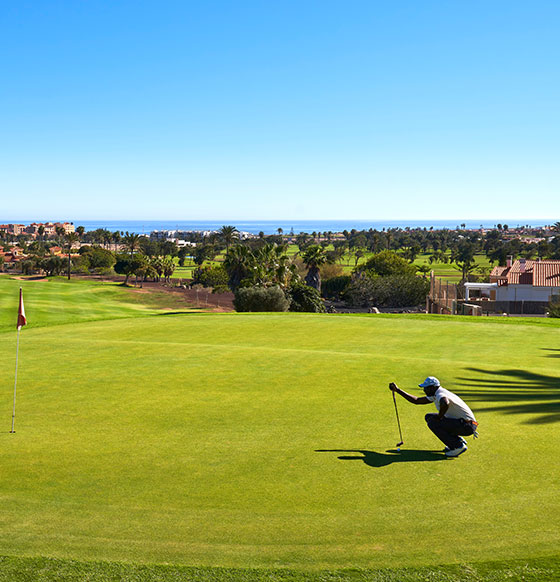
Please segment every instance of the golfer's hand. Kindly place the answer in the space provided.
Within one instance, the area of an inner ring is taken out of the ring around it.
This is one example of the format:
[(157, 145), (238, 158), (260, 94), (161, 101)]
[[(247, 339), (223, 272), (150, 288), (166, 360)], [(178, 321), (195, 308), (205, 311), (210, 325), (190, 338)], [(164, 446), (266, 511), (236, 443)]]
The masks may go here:
[(389, 389), (394, 392), (398, 389), (397, 385), (395, 383), (391, 382), (390, 384), (389, 382)]

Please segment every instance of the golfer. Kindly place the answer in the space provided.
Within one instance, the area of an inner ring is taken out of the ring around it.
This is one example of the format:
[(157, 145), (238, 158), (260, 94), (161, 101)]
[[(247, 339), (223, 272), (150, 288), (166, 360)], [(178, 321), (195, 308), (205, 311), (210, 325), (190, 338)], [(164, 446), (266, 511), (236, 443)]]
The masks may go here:
[(428, 427), (446, 446), (444, 452), (447, 457), (456, 457), (468, 449), (465, 439), (461, 436), (478, 436), (477, 431), (478, 424), (471, 410), (463, 400), (453, 393), (441, 387), (439, 380), (431, 375), (418, 386), (424, 389), (426, 397), (417, 397), (402, 390), (394, 383), (389, 384), (390, 390), (399, 394), (408, 401), (416, 405), (434, 403), (439, 413), (429, 413), (425, 417)]

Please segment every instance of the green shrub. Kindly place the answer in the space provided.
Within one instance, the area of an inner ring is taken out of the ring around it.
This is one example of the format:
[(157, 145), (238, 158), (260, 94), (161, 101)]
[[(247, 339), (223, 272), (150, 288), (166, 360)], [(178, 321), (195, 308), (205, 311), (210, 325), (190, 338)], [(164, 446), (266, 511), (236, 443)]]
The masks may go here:
[(424, 303), (429, 289), (429, 282), (423, 278), (409, 275), (396, 275), (381, 277), (372, 277), (362, 274), (354, 278), (344, 294), (345, 301), (351, 306), (366, 307), (370, 306), (397, 307), (416, 306)]
[(322, 281), (321, 286), (321, 294), (324, 298), (337, 300), (341, 298), (344, 292), (349, 285), (352, 279), (350, 275), (343, 275), (339, 276), (336, 276)]
[(223, 265), (216, 265), (218, 266), (200, 267), (195, 270), (193, 274), (193, 284), (200, 284), (206, 287), (211, 287), (228, 286), (228, 275), (226, 270)]
[(45, 271), (47, 276), (53, 276), (60, 275), (64, 270), (67, 266), (67, 261), (63, 257), (52, 255), (54, 256), (49, 256), (42, 259), (38, 262), (38, 267)]
[(289, 301), (280, 287), (255, 287), (241, 287), (236, 290), (233, 304), (237, 312), (278, 312), (287, 311), (289, 307)]
[(212, 290), (212, 294), (221, 294), (230, 292), (230, 290), (229, 286), (225, 285), (216, 285), (218, 286), (214, 286)]
[(138, 271), (146, 266), (146, 258), (144, 255), (136, 254), (132, 256), (125, 254), (121, 254), (117, 256), (117, 260), (114, 266), (115, 272), (120, 275), (125, 275), (125, 284), (128, 284), (128, 280), (130, 276), (138, 272)]
[(22, 274), (26, 275), (30, 275), (35, 272), (36, 268), (36, 261), (35, 261), (31, 259), (27, 259), (20, 262), (19, 265), (21, 269)]
[(314, 288), (304, 284), (299, 283), (292, 286), (287, 292), (290, 302), (289, 311), (298, 312), (306, 312), (321, 313), (325, 312), (325, 308), (319, 292)]
[(553, 318), (560, 318), (560, 301), (555, 301), (557, 302), (552, 302), (549, 304), (548, 311), (548, 317)]
[(414, 276), (416, 272), (416, 267), (412, 265), (401, 256), (392, 251), (385, 250), (375, 254), (363, 265), (359, 267), (359, 271), (365, 271), (375, 275), (384, 276), (394, 276), (398, 275), (405, 276)]
[(90, 272), (98, 272), (106, 268), (112, 269), (116, 262), (115, 254), (106, 249), (100, 248), (93, 248), (82, 256), (87, 257), (89, 264), (89, 268)]

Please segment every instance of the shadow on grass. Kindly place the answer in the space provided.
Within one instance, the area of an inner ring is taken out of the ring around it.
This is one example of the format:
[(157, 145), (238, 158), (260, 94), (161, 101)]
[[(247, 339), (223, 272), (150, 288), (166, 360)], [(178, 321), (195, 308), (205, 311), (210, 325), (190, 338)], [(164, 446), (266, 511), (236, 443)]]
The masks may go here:
[[(511, 414), (517, 414), (532, 415), (530, 419), (524, 421), (525, 424), (546, 424), (560, 421), (560, 377), (547, 375), (516, 369), (509, 369), (494, 371), (475, 368), (466, 369), (479, 375), (483, 374), (487, 377), (467, 377), (459, 378), (463, 386), (469, 387), (468, 391), (463, 394), (468, 403), (492, 403), (497, 404), (484, 409)], [(476, 415), (476, 404), (474, 407)]]
[(552, 358), (560, 358), (560, 349), (544, 348), (542, 348), (543, 351), (554, 352), (556, 353), (547, 354), (547, 356), (545, 357)]
[(441, 452), (436, 451), (403, 449), (400, 452), (394, 449), (382, 453), (370, 450), (346, 449), (321, 449), (314, 452), (345, 453), (357, 453), (360, 455), (346, 455), (338, 456), (338, 460), (351, 461), (362, 461), (368, 466), (377, 468), (386, 466), (394, 463), (411, 462), (421, 462), (446, 460), (445, 455)]
[(190, 315), (202, 313), (206, 313), (200, 308), (192, 308), (191, 310), (185, 311), (172, 311), (161, 313), (154, 314), (155, 317), (164, 316)]

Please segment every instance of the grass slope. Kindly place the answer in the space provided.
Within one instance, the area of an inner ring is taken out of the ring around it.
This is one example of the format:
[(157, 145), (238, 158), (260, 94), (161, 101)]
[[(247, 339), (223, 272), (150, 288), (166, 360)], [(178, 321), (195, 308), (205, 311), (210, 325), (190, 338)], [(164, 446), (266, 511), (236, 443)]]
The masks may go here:
[[(5, 365), (0, 371), (0, 408), (5, 416), (0, 463), (2, 511), (0, 549), (4, 555), (144, 563), (165, 562), (195, 566), (336, 571), (341, 568), (423, 568), (436, 564), (536, 558), (557, 555), (559, 540), (557, 424), (560, 419), (557, 364), (560, 327), (554, 322), (521, 325), (488, 318), (391, 317), (288, 314), (182, 314), (26, 328), (21, 333), (17, 433), (9, 435), (15, 334), (11, 328), (0, 335), (0, 349)], [(424, 426), (423, 415), (432, 409), (398, 402), (406, 446), (400, 456), (392, 448), (398, 436), (388, 382), (392, 379), (410, 390), (428, 374), (435, 374), (471, 404), (481, 424), (481, 436), (459, 460), (443, 460), (439, 443)], [(29, 293), (29, 312), (35, 309)]]
[(127, 318), (152, 315), (168, 311), (171, 307), (185, 309), (184, 303), (180, 303), (174, 298), (165, 293), (144, 293), (139, 289), (125, 288), (118, 283), (75, 279), (68, 280), (60, 277), (37, 279), (28, 278), (16, 279), (6, 275), (0, 275), (0, 332), (14, 329), (16, 323), (19, 297), (19, 287), (23, 289), (25, 308), (29, 328), (48, 325), (56, 325), (95, 320)]

